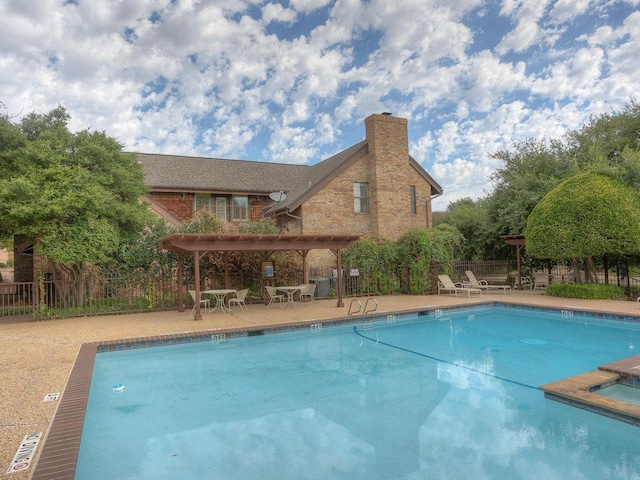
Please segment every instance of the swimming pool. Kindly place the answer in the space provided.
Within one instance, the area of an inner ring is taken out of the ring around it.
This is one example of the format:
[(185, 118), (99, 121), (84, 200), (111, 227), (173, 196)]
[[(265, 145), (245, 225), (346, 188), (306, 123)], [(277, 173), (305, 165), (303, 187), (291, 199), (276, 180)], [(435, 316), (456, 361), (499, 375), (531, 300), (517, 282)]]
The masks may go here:
[[(640, 428), (546, 399), (537, 386), (637, 353), (640, 342), (640, 324), (589, 317), (507, 307), (482, 307), (473, 309), (437, 310), (424, 315), (383, 317), (379, 322), (323, 328), (318, 325), (302, 331), (97, 354), (75, 479), (211, 479), (411, 479), (640, 478)], [(113, 384), (125, 384), (123, 392), (113, 392)]]

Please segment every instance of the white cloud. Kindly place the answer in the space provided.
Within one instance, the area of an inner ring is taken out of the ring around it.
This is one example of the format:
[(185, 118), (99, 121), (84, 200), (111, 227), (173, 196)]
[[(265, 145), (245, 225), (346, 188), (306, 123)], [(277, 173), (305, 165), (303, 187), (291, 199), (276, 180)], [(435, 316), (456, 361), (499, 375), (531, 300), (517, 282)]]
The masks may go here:
[[(460, 194), (478, 196), (491, 187), (486, 177), (495, 169), (487, 154), (528, 136), (559, 136), (568, 128), (577, 128), (589, 115), (618, 108), (640, 91), (637, 62), (640, 40), (639, 0), (627, 2), (587, 1), (505, 0), (497, 6), (478, 0), (425, 1), (421, 0), (291, 0), (230, 0), (226, 2), (157, 0), (86, 2), (64, 5), (54, 0), (31, 2), (9, 0), (0, 3), (0, 90), (9, 115), (22, 115), (31, 111), (45, 112), (61, 104), (69, 109), (74, 127), (104, 130), (132, 150), (306, 163), (320, 161), (320, 156), (354, 144), (364, 138), (363, 118), (386, 110), (410, 119), (412, 153), (445, 189), (442, 201)], [(496, 29), (486, 29), (497, 8)]]
[(225, 121), (219, 124), (214, 128), (207, 129), (204, 134), (204, 140), (207, 145), (215, 145), (215, 156), (233, 158), (239, 152), (243, 151), (244, 146), (253, 138), (254, 132), (236, 116), (232, 116)]
[(532, 92), (556, 100), (569, 96), (576, 97), (588, 96), (597, 88), (596, 84), (601, 74), (601, 68), (604, 58), (604, 52), (598, 48), (578, 50), (572, 58), (556, 63), (551, 67), (547, 76), (533, 81)]
[(447, 205), (451, 202), (462, 198), (469, 197), (475, 199), (483, 196), (487, 190), (491, 170), (486, 165), (476, 162), (461, 158), (455, 158), (444, 163), (436, 163), (428, 170), (435, 177), (444, 190), (444, 194), (434, 201), (434, 211), (440, 211), (445, 210)]
[(288, 8), (284, 8), (281, 4), (273, 3), (269, 3), (262, 8), (262, 21), (266, 24), (273, 22), (281, 22), (290, 23), (295, 21), (297, 17), (296, 11)]
[(441, 129), (437, 133), (437, 138), (436, 142), (439, 154), (446, 158), (447, 157), (456, 151), (459, 138), (459, 126), (457, 122), (450, 121), (444, 124)]
[(557, 0), (554, 4), (549, 15), (551, 18), (560, 22), (568, 21), (578, 15), (585, 13), (590, 6), (592, 2), (591, 0)]
[(317, 140), (320, 145), (332, 145), (336, 141), (338, 136), (341, 132), (336, 126), (335, 122), (331, 116), (325, 113), (316, 117), (315, 124), (315, 130), (317, 133)]
[(468, 60), (460, 77), (466, 87), (463, 96), (464, 100), (470, 104), (475, 111), (490, 112), (497, 104), (501, 103), (502, 96), (517, 89), (527, 88), (529, 81), (526, 75), (526, 67), (523, 61), (514, 65), (502, 62), (499, 58), (487, 51), (484, 51)]
[(308, 13), (320, 8), (323, 8), (331, 2), (331, 0), (290, 0), (290, 4), (292, 8), (299, 12)]
[(503, 2), (503, 7), (500, 13), (506, 16), (510, 16), (516, 23), (516, 27), (504, 36), (496, 48), (496, 52), (503, 55), (512, 51), (517, 52), (521, 52), (525, 51), (539, 40), (541, 33), (539, 23), (544, 14), (547, 5), (549, 0), (520, 0), (519, 2), (507, 1)]

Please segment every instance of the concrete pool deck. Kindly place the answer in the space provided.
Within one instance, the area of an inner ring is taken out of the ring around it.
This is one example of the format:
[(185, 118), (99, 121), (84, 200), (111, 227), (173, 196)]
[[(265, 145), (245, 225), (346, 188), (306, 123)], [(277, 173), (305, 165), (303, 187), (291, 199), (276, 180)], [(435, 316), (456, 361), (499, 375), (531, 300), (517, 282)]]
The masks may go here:
[[(34, 322), (0, 324), (0, 336), (2, 343), (0, 350), (0, 380), (3, 386), (3, 393), (0, 397), (0, 478), (19, 480), (31, 478), (36, 468), (36, 462), (46, 442), (48, 433), (61, 400), (45, 402), (45, 396), (52, 393), (64, 394), (70, 374), (82, 345), (88, 343), (194, 332), (209, 332), (219, 330), (282, 326), (294, 323), (306, 322), (310, 324), (346, 317), (352, 298), (344, 298), (345, 307), (337, 309), (335, 300), (318, 300), (293, 307), (250, 305), (248, 314), (236, 309), (232, 315), (220, 313), (204, 314), (202, 321), (194, 321), (189, 309), (184, 312), (172, 311), (109, 316), (86, 317)], [(584, 300), (549, 297), (538, 291), (514, 291), (509, 294), (493, 293), (471, 298), (449, 295), (405, 296), (392, 296), (376, 297), (379, 306), (375, 314), (493, 302), (513, 303), (535, 306), (546, 306), (576, 311), (583, 310), (617, 314), (640, 315), (639, 303), (620, 300)], [(44, 432), (35, 454), (34, 461), (27, 470), (10, 474), (6, 472), (24, 436), (33, 432)]]

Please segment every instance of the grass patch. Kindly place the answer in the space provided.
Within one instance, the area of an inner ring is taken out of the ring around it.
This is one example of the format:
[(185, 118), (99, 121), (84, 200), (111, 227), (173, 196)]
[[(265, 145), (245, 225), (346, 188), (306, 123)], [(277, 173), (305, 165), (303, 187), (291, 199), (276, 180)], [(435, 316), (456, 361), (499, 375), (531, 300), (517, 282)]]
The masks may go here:
[(558, 297), (586, 299), (609, 299), (624, 298), (625, 294), (624, 289), (618, 286), (602, 284), (550, 284), (544, 292), (548, 295)]

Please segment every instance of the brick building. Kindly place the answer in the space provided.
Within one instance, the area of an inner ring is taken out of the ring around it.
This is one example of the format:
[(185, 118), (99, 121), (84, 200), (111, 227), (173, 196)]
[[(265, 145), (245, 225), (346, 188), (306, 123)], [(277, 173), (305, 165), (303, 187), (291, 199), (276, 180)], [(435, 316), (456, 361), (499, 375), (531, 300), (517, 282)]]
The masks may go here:
[[(355, 234), (395, 239), (410, 228), (432, 228), (432, 198), (442, 193), (441, 186), (409, 155), (407, 120), (386, 114), (374, 114), (365, 119), (366, 139), (312, 166), (223, 159), (139, 153), (138, 160), (142, 163), (149, 192), (148, 201), (151, 209), (175, 226), (192, 218), (194, 211), (205, 207), (229, 224), (230, 230), (240, 222), (270, 217), (274, 219), (283, 232), (310, 234)], [(30, 241), (16, 237), (14, 246), (15, 258), (15, 282), (32, 282), (40, 273), (48, 271), (46, 259), (36, 254)], [(322, 261), (320, 253), (315, 260)]]
[(143, 164), (152, 210), (175, 224), (189, 220), (197, 209), (206, 208), (229, 224), (272, 216), (284, 232), (311, 234), (358, 234), (395, 239), (410, 228), (432, 228), (432, 198), (442, 193), (441, 186), (409, 155), (407, 120), (386, 114), (373, 114), (365, 120), (366, 140), (312, 166), (194, 157), (138, 153), (138, 159)]

